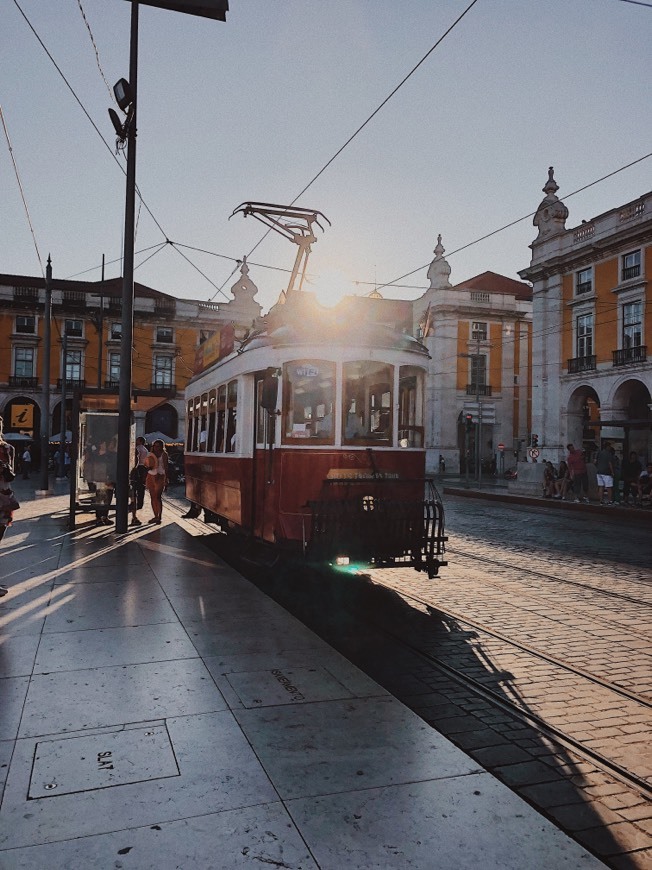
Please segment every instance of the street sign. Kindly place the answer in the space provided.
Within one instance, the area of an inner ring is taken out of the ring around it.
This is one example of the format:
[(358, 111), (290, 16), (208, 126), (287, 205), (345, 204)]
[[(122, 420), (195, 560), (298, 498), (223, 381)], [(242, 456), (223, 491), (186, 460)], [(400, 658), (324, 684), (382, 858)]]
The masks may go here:
[(498, 444), (498, 450), (500, 451), (504, 451), (505, 447), (506, 446), (502, 443)]
[(528, 452), (530, 457), (533, 461), (537, 460), (540, 454), (540, 452), (538, 448), (531, 448)]

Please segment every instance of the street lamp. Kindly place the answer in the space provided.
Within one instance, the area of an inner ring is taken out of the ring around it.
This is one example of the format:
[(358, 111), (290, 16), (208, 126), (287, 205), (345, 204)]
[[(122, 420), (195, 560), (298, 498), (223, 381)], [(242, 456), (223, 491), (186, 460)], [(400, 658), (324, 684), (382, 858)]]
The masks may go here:
[[(135, 222), (137, 94), (138, 52), (138, 23), (139, 1), (128, 0), (131, 4), (129, 80), (120, 79), (113, 89), (119, 107), (127, 114), (123, 124), (114, 109), (108, 110), (118, 139), (127, 145), (127, 156), (122, 295), (122, 338), (120, 362), (117, 468), (116, 483), (116, 532), (126, 534), (128, 526), (131, 410), (132, 376), (134, 242)], [(225, 21), (228, 8), (228, 0), (140, 0), (146, 5), (221, 21)]]

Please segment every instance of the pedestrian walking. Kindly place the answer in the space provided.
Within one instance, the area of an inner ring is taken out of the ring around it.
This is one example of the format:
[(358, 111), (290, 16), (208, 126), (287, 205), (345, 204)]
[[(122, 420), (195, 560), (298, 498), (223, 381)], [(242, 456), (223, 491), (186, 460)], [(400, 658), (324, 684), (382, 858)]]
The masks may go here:
[[(13, 520), (13, 511), (19, 507), (9, 484), (15, 479), (14, 467), (15, 457), (15, 451), (12, 445), (5, 441), (3, 430), (3, 418), (0, 416), (0, 542), (4, 536), (7, 527), (11, 525)], [(8, 593), (8, 587), (2, 583), (0, 587), (0, 598)]]
[(621, 502), (620, 486), (621, 480), (621, 463), (620, 458), (613, 445), (611, 445), (610, 448), (612, 454), (613, 476), (613, 500), (614, 504), (620, 504)]
[(158, 439), (152, 444), (152, 449), (147, 458), (147, 472), (146, 485), (149, 492), (154, 516), (148, 522), (160, 524), (162, 516), (162, 495), (168, 484), (168, 455), (162, 440)]
[(609, 505), (613, 504), (613, 459), (610, 442), (605, 442), (602, 448), (598, 453), (596, 459), (596, 466), (598, 490), (598, 499), (599, 503)]
[(24, 451), (21, 458), (22, 462), (22, 478), (27, 481), (30, 478), (32, 459), (30, 450), (28, 445)]
[(575, 449), (573, 443), (567, 445), (568, 454), (567, 459), (567, 464), (576, 503), (589, 501), (588, 496), (588, 475), (583, 452)]
[(132, 489), (132, 504), (131, 502), (132, 515), (131, 526), (139, 526), (142, 524), (137, 515), (137, 511), (142, 509), (144, 504), (144, 498), (146, 487), (146, 481), (148, 470), (147, 460), (149, 453), (144, 436), (140, 436), (136, 439), (135, 458), (135, 464), (130, 474), (130, 478)]

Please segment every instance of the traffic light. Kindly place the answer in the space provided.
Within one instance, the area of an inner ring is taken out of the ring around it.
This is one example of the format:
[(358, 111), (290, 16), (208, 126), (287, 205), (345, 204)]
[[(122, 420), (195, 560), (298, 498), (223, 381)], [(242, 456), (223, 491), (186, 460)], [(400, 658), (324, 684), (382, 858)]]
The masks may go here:
[(536, 434), (532, 434), (531, 439), (531, 446), (534, 448), (538, 447), (538, 435)]
[(467, 413), (465, 416), (466, 427), (467, 431), (471, 429), (473, 425), (473, 416), (471, 413)]

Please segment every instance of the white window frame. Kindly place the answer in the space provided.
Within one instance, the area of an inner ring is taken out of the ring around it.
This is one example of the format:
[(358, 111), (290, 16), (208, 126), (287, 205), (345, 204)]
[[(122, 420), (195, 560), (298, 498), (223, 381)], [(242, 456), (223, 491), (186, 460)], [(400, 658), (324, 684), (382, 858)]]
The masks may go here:
[[(13, 375), (18, 378), (34, 378), (36, 369), (36, 350), (34, 347), (22, 345), (15, 345), (13, 349), (12, 359), (13, 367)], [(17, 364), (19, 352), (29, 352), (31, 355), (31, 370), (30, 374), (19, 373)]]
[[(593, 267), (591, 266), (576, 270), (574, 277), (574, 281), (575, 295), (579, 295), (583, 296), (594, 291), (594, 278)], [(585, 289), (579, 289), (587, 284), (589, 286)], [(582, 280), (582, 276), (588, 276), (588, 279)]]

